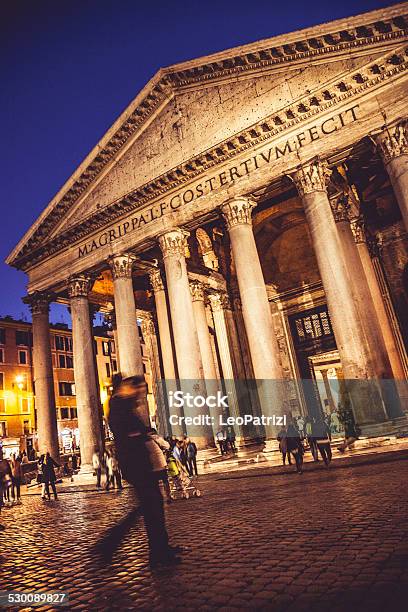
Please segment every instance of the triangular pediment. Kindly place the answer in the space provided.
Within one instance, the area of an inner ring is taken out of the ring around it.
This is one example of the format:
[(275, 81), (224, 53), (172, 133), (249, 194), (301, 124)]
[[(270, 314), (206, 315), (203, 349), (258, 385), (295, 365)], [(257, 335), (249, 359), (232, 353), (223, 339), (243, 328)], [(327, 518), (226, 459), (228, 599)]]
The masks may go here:
[(113, 205), (120, 206), (123, 212), (149, 190), (152, 182), (156, 188), (165, 188), (176, 174), (190, 160), (205, 156), (208, 152), (243, 133), (255, 131), (262, 120), (272, 130), (275, 121), (284, 121), (297, 114), (307, 112), (311, 104), (319, 104), (325, 89), (331, 95), (340, 95), (342, 86), (350, 87), (358, 83), (358, 76), (382, 58), (398, 51), (406, 40), (408, 27), (403, 15), (408, 12), (408, 2), (390, 8), (318, 26), (220, 53), (160, 70), (111, 128), (57, 195), (10, 255), (6, 262), (24, 268), (26, 257), (89, 218), (97, 217), (102, 224), (104, 212)]

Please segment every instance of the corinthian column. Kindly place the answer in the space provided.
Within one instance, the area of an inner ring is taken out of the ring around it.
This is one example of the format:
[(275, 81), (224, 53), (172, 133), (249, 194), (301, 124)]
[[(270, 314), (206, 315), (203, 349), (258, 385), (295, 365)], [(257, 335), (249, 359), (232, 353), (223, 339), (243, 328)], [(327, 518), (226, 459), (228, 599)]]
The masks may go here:
[[(228, 296), (218, 293), (209, 295), (209, 299), (211, 306), (221, 365), (224, 382), (228, 398), (228, 404), (230, 415), (236, 418), (240, 416), (240, 409), (234, 374), (231, 351), (229, 344), (227, 327), (225, 315), (226, 308), (229, 307), (228, 300)], [(235, 424), (233, 428), (238, 439), (243, 439), (243, 427)]]
[(380, 134), (376, 138), (378, 149), (382, 157), (397, 199), (402, 215), (406, 229), (408, 230), (408, 120), (405, 119), (387, 128)]
[(150, 281), (154, 294), (161, 352), (165, 380), (171, 381), (176, 379), (176, 370), (172, 344), (171, 334), (167, 306), (166, 296), (160, 270), (156, 269), (150, 271), (149, 275)]
[(363, 217), (358, 217), (351, 220), (351, 228), (369, 289), (377, 316), (378, 322), (378, 329), (382, 334), (384, 343), (388, 354), (393, 376), (396, 380), (404, 380), (405, 375), (402, 363), (399, 354), (390, 322), (385, 307), (367, 244), (367, 239)]
[[(181, 229), (177, 228), (167, 232), (159, 237), (159, 243), (163, 256), (166, 275), (168, 294), (179, 379), (183, 390), (187, 393), (197, 396), (206, 396), (206, 391), (203, 376), (203, 369), (197, 330), (195, 322), (191, 295), (189, 285), (185, 255), (187, 247), (187, 239), (188, 233)], [(187, 433), (202, 447), (214, 445), (211, 424), (199, 425), (191, 424), (187, 426)], [(209, 416), (208, 408), (184, 405), (185, 416)]]
[(35, 403), (37, 414), (37, 427), (39, 450), (41, 454), (48, 452), (56, 462), (59, 458), (59, 448), (54, 385), (51, 347), (50, 342), (49, 313), (49, 305), (52, 300), (52, 294), (35, 293), (25, 298), (24, 302), (29, 304), (32, 315), (33, 353), (33, 358), (35, 393)]
[(338, 231), (345, 262), (348, 270), (353, 271), (350, 275), (350, 288), (356, 303), (362, 333), (365, 339), (367, 350), (373, 365), (373, 374), (380, 379), (388, 379), (392, 377), (391, 367), (383, 338), (379, 326), (378, 318), (356, 242), (360, 242), (362, 229), (361, 221), (353, 217), (350, 221), (349, 212), (348, 197), (344, 192), (334, 199), (330, 201)]
[[(150, 271), (149, 276), (155, 299), (157, 322), (158, 327), (162, 361), (163, 365), (164, 380), (161, 386), (161, 391), (163, 395), (164, 403), (168, 412), (168, 399), (177, 389), (175, 355), (173, 349), (165, 289), (159, 268)], [(167, 426), (175, 437), (183, 437), (183, 426), (178, 422), (172, 425), (167, 421)], [(177, 407), (171, 410), (178, 417), (182, 417), (184, 413), (182, 409)]]
[(78, 423), (80, 434), (81, 472), (93, 472), (92, 457), (94, 452), (102, 449), (103, 442), (101, 436), (101, 414), (93, 355), (93, 336), (90, 321), (88, 295), (91, 284), (90, 278), (84, 274), (69, 279), (68, 292), (70, 303), (72, 325), (74, 369)]
[[(224, 204), (221, 209), (228, 228), (242, 306), (242, 313), (247, 334), (254, 374), (258, 382), (261, 407), (264, 415), (269, 415), (272, 410), (275, 414), (280, 415), (284, 413), (284, 403), (282, 389), (282, 373), (277, 342), (273, 327), (272, 318), (262, 271), (252, 228), (251, 212), (256, 204), (254, 200), (244, 197), (238, 197)], [(266, 432), (270, 435), (275, 435), (275, 427)]]
[[(189, 284), (192, 297), (193, 308), (199, 343), (204, 375), (206, 390), (208, 396), (217, 396), (217, 392), (220, 390), (214, 358), (206, 312), (204, 286), (198, 281), (193, 281)], [(212, 418), (213, 428), (214, 434), (219, 430), (220, 418), (223, 412), (221, 406), (210, 406), (210, 414)]]
[[(375, 371), (360, 318), (351, 280), (347, 270), (351, 262), (346, 263), (342, 246), (333, 216), (326, 188), (330, 173), (327, 164), (316, 161), (301, 167), (292, 177), (302, 199), (304, 208), (325, 293), (345, 379), (349, 380), (349, 389), (353, 381), (371, 379), (373, 388), (375, 385)], [(378, 397), (378, 391), (373, 390), (374, 397), (370, 395), (371, 389), (369, 385), (362, 383), (353, 387), (353, 407), (357, 422), (361, 424), (384, 421), (386, 416), (382, 401)], [(349, 268), (352, 274), (353, 269)]]

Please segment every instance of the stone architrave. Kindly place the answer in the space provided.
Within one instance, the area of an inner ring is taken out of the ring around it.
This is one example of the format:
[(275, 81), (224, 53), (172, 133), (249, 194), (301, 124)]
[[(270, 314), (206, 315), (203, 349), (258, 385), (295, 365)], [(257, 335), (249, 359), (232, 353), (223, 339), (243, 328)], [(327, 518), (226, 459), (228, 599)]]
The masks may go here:
[(399, 205), (406, 229), (408, 232), (408, 120), (404, 119), (384, 129), (376, 138), (377, 145), (390, 179), (397, 200)]
[(92, 457), (94, 452), (102, 450), (103, 442), (101, 435), (101, 416), (93, 354), (93, 336), (90, 321), (90, 314), (88, 296), (91, 284), (91, 278), (85, 274), (69, 278), (68, 291), (70, 303), (72, 326), (74, 370), (78, 419), (78, 424), (80, 435), (81, 471), (86, 473), (93, 472)]
[[(300, 167), (292, 176), (294, 182), (302, 200), (326, 297), (333, 328), (345, 378), (353, 390), (353, 408), (356, 419), (361, 425), (384, 421), (386, 417), (384, 405), (378, 395), (375, 379), (375, 371), (359, 315), (342, 247), (327, 192), (327, 184), (331, 173), (326, 163), (316, 160)], [(354, 380), (359, 383), (353, 385)]]
[[(242, 312), (249, 345), (254, 375), (258, 385), (258, 390), (262, 413), (266, 416), (272, 416), (271, 412), (277, 415), (283, 415), (285, 411), (285, 404), (279, 350), (273, 328), (272, 319), (266, 288), (252, 228), (252, 210), (256, 204), (252, 198), (240, 197), (229, 201), (222, 205), (221, 209), (229, 234), (242, 306)], [(276, 427), (265, 428), (268, 437), (275, 437)]]
[[(179, 228), (175, 228), (159, 236), (159, 244), (163, 255), (175, 349), (181, 390), (192, 395), (206, 397), (206, 390), (203, 375), (203, 369), (197, 330), (195, 321), (185, 256), (187, 248), (187, 232)], [(211, 423), (201, 425), (191, 424), (187, 426), (187, 432), (197, 443), (201, 447), (214, 446)], [(184, 409), (185, 416), (196, 417), (202, 416), (204, 420), (210, 417), (208, 407), (188, 406), (185, 402)], [(172, 406), (170, 405), (170, 417), (172, 413)]]
[(35, 404), (37, 416), (37, 427), (39, 451), (42, 454), (48, 452), (56, 462), (59, 458), (59, 447), (57, 421), (54, 385), (49, 320), (49, 305), (53, 298), (52, 294), (42, 293), (35, 293), (28, 296), (23, 301), (29, 305), (32, 315), (33, 351), (33, 360), (35, 395)]

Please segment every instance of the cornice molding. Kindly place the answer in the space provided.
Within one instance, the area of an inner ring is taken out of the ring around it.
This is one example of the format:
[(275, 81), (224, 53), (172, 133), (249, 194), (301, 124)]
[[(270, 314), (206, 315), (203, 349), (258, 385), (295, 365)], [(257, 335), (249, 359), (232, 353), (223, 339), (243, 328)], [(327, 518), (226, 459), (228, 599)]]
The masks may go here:
[[(107, 223), (120, 218), (126, 213), (134, 211), (150, 201), (163, 195), (206, 172), (213, 167), (287, 131), (299, 124), (374, 87), (406, 70), (408, 66), (406, 49), (402, 47), (386, 53), (383, 57), (349, 73), (345, 79), (331, 83), (329, 88), (325, 85), (311, 94), (307, 95), (270, 116), (245, 129), (215, 146), (166, 172), (155, 179), (139, 187), (75, 225), (48, 242), (41, 244), (41, 240), (57, 225), (69, 209), (84, 192), (94, 178), (90, 179), (84, 187), (74, 185), (42, 223), (38, 229), (24, 245), (19, 253), (10, 255), (6, 262), (22, 269), (26, 269), (42, 258), (48, 256), (72, 243), (73, 239), (80, 240), (92, 230), (104, 227)], [(374, 38), (379, 39), (401, 38), (406, 30), (400, 29), (396, 31), (386, 32)], [(102, 150), (97, 157), (107, 163), (127, 140), (126, 137), (116, 151), (112, 145), (112, 156)], [(363, 37), (357, 41), (353, 39), (344, 44), (351, 50), (356, 46), (364, 44), (373, 37)], [(165, 86), (160, 88), (160, 94), (164, 98), (169, 92), (170, 74), (163, 77)], [(159, 104), (159, 93), (151, 101)], [(286, 61), (290, 55), (284, 55), (280, 61)], [(306, 52), (297, 50), (295, 56)], [(85, 172), (77, 182), (88, 173)], [(37, 255), (36, 249), (42, 253)]]

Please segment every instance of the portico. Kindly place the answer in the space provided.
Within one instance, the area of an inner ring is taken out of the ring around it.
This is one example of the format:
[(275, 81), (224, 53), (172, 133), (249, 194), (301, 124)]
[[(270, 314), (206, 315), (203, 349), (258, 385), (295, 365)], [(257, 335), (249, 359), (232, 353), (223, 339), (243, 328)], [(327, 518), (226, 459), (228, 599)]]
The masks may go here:
[[(404, 305), (408, 304), (408, 224), (407, 31), (403, 16), (408, 6), (403, 4), (238, 48), (161, 70), (131, 104), (54, 199), (10, 255), (7, 262), (29, 274), (28, 295), (70, 303), (73, 330), (75, 373), (83, 463), (89, 463), (93, 451), (102, 444), (90, 339), (89, 302), (108, 314), (114, 308), (119, 359), (123, 375), (144, 375), (140, 339), (148, 334), (156, 381), (156, 419), (162, 432), (192, 436), (202, 448), (212, 446), (215, 431), (208, 417), (251, 415), (260, 425), (252, 437), (275, 437), (278, 427), (272, 417), (329, 414), (349, 396), (356, 421), (366, 433), (379, 427), (389, 432), (405, 419), (408, 323)], [(34, 338), (39, 347), (34, 355), (42, 385), (37, 400), (46, 445), (52, 444), (52, 399), (47, 393), (47, 350), (44, 344), (46, 319), (36, 313), (33, 317)], [(227, 392), (229, 407), (170, 408), (167, 394), (178, 389), (204, 396)], [(317, 391), (321, 367), (328, 405)], [(337, 373), (338, 398), (330, 386), (329, 369)], [(244, 425), (233, 428), (239, 440), (249, 437)], [(174, 427), (168, 423), (171, 414), (177, 414)], [(151, 323), (140, 326), (143, 313)], [(198, 426), (193, 422), (196, 415), (204, 417)]]

